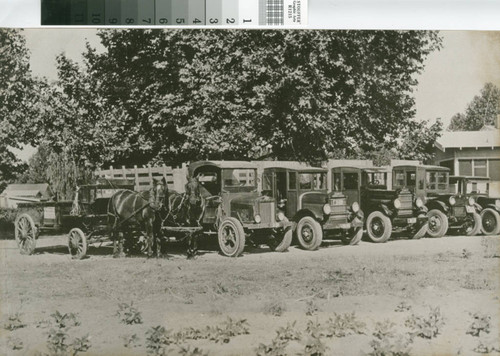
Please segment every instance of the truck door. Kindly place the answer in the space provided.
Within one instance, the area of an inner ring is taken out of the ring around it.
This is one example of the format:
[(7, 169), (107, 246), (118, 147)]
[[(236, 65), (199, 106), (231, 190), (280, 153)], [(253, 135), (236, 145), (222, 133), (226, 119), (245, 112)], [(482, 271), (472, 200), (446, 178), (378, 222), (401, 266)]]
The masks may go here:
[(343, 171), (342, 174), (342, 181), (343, 193), (347, 196), (347, 201), (348, 207), (354, 202), (360, 202), (360, 189), (359, 191), (360, 183), (360, 172), (355, 172)]

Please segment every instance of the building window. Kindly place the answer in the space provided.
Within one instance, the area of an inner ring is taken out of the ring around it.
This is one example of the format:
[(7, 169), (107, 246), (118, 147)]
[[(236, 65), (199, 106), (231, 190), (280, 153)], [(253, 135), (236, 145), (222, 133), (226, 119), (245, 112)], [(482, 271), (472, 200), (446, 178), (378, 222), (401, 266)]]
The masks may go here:
[(489, 167), (489, 176), (492, 181), (500, 181), (500, 160), (498, 159), (493, 159), (488, 161)]
[(472, 160), (459, 160), (459, 175), (472, 176)]
[(485, 160), (474, 160), (474, 176), (478, 176), (485, 177), (487, 176), (487, 161)]

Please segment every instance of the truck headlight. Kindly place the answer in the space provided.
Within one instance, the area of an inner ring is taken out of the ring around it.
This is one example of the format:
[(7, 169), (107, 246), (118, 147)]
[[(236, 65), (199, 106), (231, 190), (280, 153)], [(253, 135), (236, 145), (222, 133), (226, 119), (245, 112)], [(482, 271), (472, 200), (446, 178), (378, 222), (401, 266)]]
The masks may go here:
[(323, 207), (323, 210), (324, 214), (329, 215), (331, 212), (331, 208), (329, 204), (325, 204)]
[(261, 216), (258, 214), (257, 213), (254, 217), (254, 221), (258, 224), (262, 221)]
[(279, 221), (283, 221), (285, 218), (285, 216), (283, 212), (278, 212), (277, 216), (277, 220)]
[(473, 197), (469, 197), (468, 200), (468, 204), (472, 206), (475, 204), (475, 199)]
[(357, 213), (360, 209), (360, 207), (358, 203), (357, 202), (353, 202), (351, 206), (352, 211), (355, 213)]
[(397, 209), (399, 209), (401, 206), (401, 202), (397, 197), (393, 202), (393, 206)]
[(452, 205), (452, 206), (456, 204), (456, 201), (455, 197), (451, 196), (449, 199), (449, 204)]
[(423, 207), (424, 205), (424, 203), (421, 198), (417, 198), (415, 202), (416, 206), (419, 208)]

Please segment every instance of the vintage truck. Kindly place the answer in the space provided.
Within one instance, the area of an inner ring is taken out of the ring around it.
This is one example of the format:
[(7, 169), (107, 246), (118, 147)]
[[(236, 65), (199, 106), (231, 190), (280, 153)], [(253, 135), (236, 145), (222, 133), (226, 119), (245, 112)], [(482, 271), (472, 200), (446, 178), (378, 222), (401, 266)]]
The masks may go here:
[(272, 162), (267, 162), (262, 173), (262, 194), (274, 198), (277, 202), (279, 210), (290, 220), (294, 222), (294, 234), (300, 246), (307, 250), (313, 250), (318, 248), (324, 238), (333, 239), (339, 239), (345, 244), (355, 245), (361, 240), (363, 233), (363, 215), (356, 201), (347, 206), (346, 196), (339, 192), (328, 194), (327, 189), (327, 170), (322, 168), (308, 167), (291, 162), (283, 166), (274, 167)]
[(431, 237), (441, 237), (445, 235), (449, 228), (460, 230), (468, 235), (474, 235), (480, 232), (481, 226), (481, 218), (476, 208), (474, 197), (461, 194), (456, 194), (450, 191), (449, 182), (449, 169), (446, 167), (426, 165), (399, 165), (393, 167), (393, 187), (397, 189), (408, 188), (414, 193), (416, 197), (424, 200), (425, 204), (428, 209), (429, 224), (428, 233)]
[(394, 190), (388, 189), (388, 176), (391, 172), (387, 168), (371, 167), (340, 166), (331, 168), (332, 192), (341, 192), (346, 195), (348, 204), (359, 202), (361, 209), (364, 213), (366, 230), (368, 237), (372, 242), (380, 243), (389, 240), (394, 230), (400, 231), (405, 229), (409, 234), (410, 238), (417, 239), (423, 237), (427, 231), (427, 211), (422, 200), (414, 197), (410, 190), (402, 187)]

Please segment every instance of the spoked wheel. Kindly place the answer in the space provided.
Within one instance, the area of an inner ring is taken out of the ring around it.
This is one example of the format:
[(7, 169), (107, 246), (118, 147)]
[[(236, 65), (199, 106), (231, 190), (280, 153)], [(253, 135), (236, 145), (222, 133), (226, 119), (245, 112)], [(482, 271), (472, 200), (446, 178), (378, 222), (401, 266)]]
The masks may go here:
[(485, 208), (481, 213), (480, 217), (481, 215), (482, 230), (485, 235), (498, 235), (500, 232), (500, 214), (496, 211), (490, 208)]
[(15, 223), (15, 239), (20, 250), (20, 253), (24, 255), (30, 255), (34, 253), (36, 246), (37, 232), (37, 228), (32, 217), (27, 214), (22, 214), (16, 218)]
[(474, 236), (481, 232), (481, 217), (478, 213), (474, 212), (472, 215), (467, 217), (468, 218), (466, 223), (464, 227), (464, 231), (467, 236)]
[(310, 250), (316, 250), (321, 245), (323, 237), (323, 233), (321, 225), (312, 217), (308, 216), (301, 218), (296, 227), (296, 231), (297, 239), (300, 245), (303, 249)]
[(221, 223), (218, 230), (218, 240), (221, 251), (225, 256), (232, 257), (238, 257), (243, 252), (245, 245), (245, 235), (242, 224), (236, 219), (231, 217), (226, 217)]
[(447, 216), (444, 213), (437, 209), (433, 209), (428, 212), (428, 235), (431, 237), (438, 238), (442, 237), (446, 234), (449, 225)]
[(269, 246), (272, 251), (278, 252), (282, 252), (287, 251), (292, 241), (292, 237), (293, 233), (291, 228), (288, 228), (286, 231), (278, 233), (271, 237), (268, 243)]
[(73, 228), (68, 235), (68, 246), (69, 252), (73, 259), (81, 259), (86, 256), (87, 248), (87, 239), (85, 235), (81, 229), (77, 228)]
[(364, 229), (360, 228), (355, 229), (353, 228), (343, 234), (341, 240), (344, 245), (352, 245), (350, 246), (356, 245), (361, 241), (363, 234), (363, 230)]
[(380, 211), (374, 211), (368, 215), (366, 222), (367, 232), (368, 236), (372, 242), (381, 243), (386, 242), (391, 237), (392, 231), (392, 223), (390, 219)]

